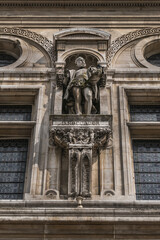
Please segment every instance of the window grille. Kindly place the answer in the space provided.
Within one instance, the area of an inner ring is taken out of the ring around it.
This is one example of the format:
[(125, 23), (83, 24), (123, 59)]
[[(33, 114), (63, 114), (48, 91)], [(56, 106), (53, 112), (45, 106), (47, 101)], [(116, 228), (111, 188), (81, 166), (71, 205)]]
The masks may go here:
[(12, 105), (0, 105), (0, 121), (30, 121), (31, 119), (32, 106), (30, 105), (16, 105), (18, 106)]
[(155, 122), (160, 121), (160, 106), (158, 105), (130, 105), (130, 111), (131, 121), (138, 121), (136, 122), (140, 121), (145, 122), (145, 121), (147, 122), (151, 121)]
[(17, 60), (16, 58), (8, 54), (4, 53), (0, 53), (0, 67), (3, 67), (9, 65), (13, 63)]
[(133, 150), (134, 166), (135, 176), (136, 192), (136, 196), (137, 200), (160, 200), (160, 140), (134, 140), (133, 143)]
[(151, 56), (148, 58), (147, 57), (147, 61), (153, 65), (160, 67), (160, 53), (156, 54), (155, 54)]
[(13, 139), (9, 140), (0, 140), (0, 199), (22, 199), (23, 197), (24, 182), (25, 176), (25, 172), (27, 156), (28, 144), (28, 140), (26, 139)]

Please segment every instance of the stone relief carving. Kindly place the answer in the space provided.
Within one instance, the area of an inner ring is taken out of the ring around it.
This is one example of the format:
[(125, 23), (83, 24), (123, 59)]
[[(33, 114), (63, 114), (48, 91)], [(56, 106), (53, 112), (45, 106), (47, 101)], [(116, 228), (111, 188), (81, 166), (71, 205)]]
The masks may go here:
[(103, 195), (107, 196), (105, 197), (110, 197), (115, 195), (115, 191), (111, 190), (113, 189), (107, 189), (109, 190), (105, 190), (103, 193)]
[(112, 141), (110, 127), (104, 127), (106, 128), (90, 129), (83, 128), (81, 129), (73, 128), (69, 129), (63, 128), (56, 128), (50, 131), (50, 145), (55, 145), (60, 146), (64, 148), (68, 148), (70, 144), (92, 144), (92, 147), (95, 148), (102, 148), (107, 147), (110, 141)]
[[(65, 109), (66, 113), (79, 115), (82, 114), (86, 114), (97, 113), (98, 109), (96, 109), (94, 102), (98, 102), (98, 88), (97, 83), (101, 80), (103, 71), (102, 67), (95, 67), (91, 66), (88, 68), (86, 68), (85, 58), (79, 56), (75, 61), (75, 63), (77, 66), (77, 70), (70, 70), (67, 72), (63, 82), (64, 84), (65, 89), (64, 93)], [(60, 82), (59, 79), (58, 82)]]
[(69, 164), (68, 171), (68, 197), (72, 197), (75, 198), (79, 196), (86, 198), (91, 197), (91, 185), (92, 179), (91, 181), (92, 171), (92, 163), (93, 155), (96, 149), (101, 149), (109, 146), (109, 144), (111, 137), (111, 130), (109, 124), (102, 127), (93, 125), (89, 128), (86, 126), (81, 125), (78, 129), (76, 125), (70, 126), (69, 125), (65, 126), (61, 125), (55, 127), (50, 130), (50, 145), (58, 146), (62, 148), (65, 153), (67, 159)]
[(69, 187), (69, 191), (68, 196), (71, 197), (75, 197), (79, 196), (86, 197), (91, 197), (91, 179), (92, 159), (92, 149), (86, 148), (87, 149), (79, 148), (74, 148), (76, 149), (71, 149), (69, 153), (70, 157), (69, 158), (70, 163), (69, 180), (70, 184)]
[(53, 189), (49, 189), (45, 192), (45, 196), (50, 199), (57, 199), (57, 198), (59, 194), (57, 190)]
[(110, 47), (107, 52), (107, 67), (109, 68), (111, 64), (112, 60), (113, 59), (115, 55), (120, 49), (121, 48), (128, 43), (137, 39), (139, 39), (143, 37), (148, 36), (156, 35), (160, 34), (160, 28), (145, 28), (143, 29), (137, 30), (133, 32), (129, 32), (128, 34), (123, 35), (112, 42)]

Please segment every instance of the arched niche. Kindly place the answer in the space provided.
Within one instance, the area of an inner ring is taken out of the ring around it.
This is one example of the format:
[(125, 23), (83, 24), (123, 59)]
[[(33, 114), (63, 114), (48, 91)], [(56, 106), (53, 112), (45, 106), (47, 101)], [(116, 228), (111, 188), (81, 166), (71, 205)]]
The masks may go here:
[[(57, 88), (55, 94), (55, 102), (57, 103), (54, 108), (54, 114), (59, 114), (66, 113), (64, 110), (64, 103), (62, 103), (63, 95), (64, 94), (63, 83), (66, 69), (72, 70), (70, 69), (76, 69), (75, 63), (76, 56), (82, 56), (86, 61), (86, 67), (93, 66), (98, 66), (103, 67), (104, 76), (103, 83), (103, 88), (106, 82), (106, 77), (105, 73), (106, 69), (106, 53), (108, 48), (110, 44), (110, 34), (106, 32), (94, 29), (86, 28), (74, 28), (70, 29), (64, 30), (55, 34), (54, 36), (57, 55), (56, 67), (57, 81)], [(106, 113), (106, 111), (100, 111), (100, 101), (101, 103), (101, 110), (106, 108), (102, 106), (104, 101), (103, 99), (104, 93), (104, 87), (102, 91), (102, 89), (100, 89), (98, 98), (99, 100), (96, 107), (96, 111), (92, 111), (93, 114)]]
[(75, 68), (75, 62), (76, 58), (78, 58), (80, 56), (84, 58), (86, 63), (86, 67), (88, 68), (90, 66), (94, 66), (96, 67), (98, 63), (97, 64), (98, 60), (95, 56), (94, 56), (87, 53), (79, 52), (81, 53), (74, 54), (70, 56), (66, 59), (65, 64), (66, 69), (69, 69), (70, 70)]
[[(78, 70), (78, 69), (75, 62), (78, 57), (82, 57), (85, 61), (86, 65), (87, 70), (88, 69), (91, 67), (96, 67), (96, 69), (99, 65), (99, 60), (96, 55), (91, 54), (84, 52), (79, 51), (76, 54), (70, 55), (65, 59), (65, 78), (67, 78), (67, 72), (69, 75), (69, 72), (74, 70)], [(66, 101), (64, 98), (67, 86), (69, 85), (67, 84), (63, 84), (63, 94), (62, 113), (65, 114), (75, 114), (74, 107), (74, 98), (72, 94), (70, 94), (70, 98), (68, 100), (70, 101)], [(97, 84), (97, 88), (96, 101), (93, 96), (93, 98), (92, 105), (93, 103), (91, 113), (94, 114), (99, 114), (100, 112), (100, 91), (99, 93), (101, 82), (102, 84), (101, 78), (100, 80)], [(82, 111), (84, 114), (84, 104), (85, 100), (83, 94), (82, 95)]]
[(106, 64), (106, 52), (110, 45), (110, 34), (106, 32), (103, 31), (90, 28), (70, 28), (72, 29), (67, 29), (59, 32), (54, 35), (54, 37), (56, 44), (57, 56), (57, 60), (56, 65), (57, 69), (62, 68), (64, 68), (65, 64), (65, 60), (71, 55), (82, 53), (90, 54), (91, 55), (96, 56), (97, 59), (100, 64), (105, 66)]

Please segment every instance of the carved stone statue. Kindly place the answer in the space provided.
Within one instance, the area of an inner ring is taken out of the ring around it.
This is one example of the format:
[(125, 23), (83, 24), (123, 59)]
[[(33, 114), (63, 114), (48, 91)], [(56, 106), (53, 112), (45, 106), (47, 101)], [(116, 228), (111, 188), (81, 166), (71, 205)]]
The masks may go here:
[(76, 70), (70, 70), (65, 79), (64, 84), (65, 86), (66, 84), (66, 89), (64, 95), (64, 100), (70, 114), (87, 114), (96, 113), (97, 111), (93, 103), (93, 100), (95, 103), (98, 99), (98, 91), (97, 84), (100, 79), (102, 76), (102, 68), (100, 67), (96, 67), (90, 66), (87, 70), (86, 65), (84, 58), (80, 57), (79, 57), (75, 60), (75, 64), (76, 64), (78, 69)]

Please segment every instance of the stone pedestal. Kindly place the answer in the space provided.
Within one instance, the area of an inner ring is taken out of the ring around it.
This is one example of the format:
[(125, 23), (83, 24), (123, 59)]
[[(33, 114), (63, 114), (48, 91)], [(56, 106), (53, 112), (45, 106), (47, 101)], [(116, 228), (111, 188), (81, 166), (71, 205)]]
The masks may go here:
[[(55, 115), (51, 117), (50, 140), (50, 146), (59, 146), (62, 150), (62, 156), (68, 163), (67, 169), (68, 173), (67, 196), (70, 197), (74, 197), (81, 196), (86, 198), (91, 197), (92, 193), (92, 166), (94, 162), (99, 158), (94, 156), (98, 154), (99, 150), (106, 148), (109, 144), (111, 137), (111, 130), (110, 128), (111, 116), (97, 115)], [(97, 169), (97, 177), (99, 174), (100, 169)], [(66, 164), (63, 159), (62, 165)]]

